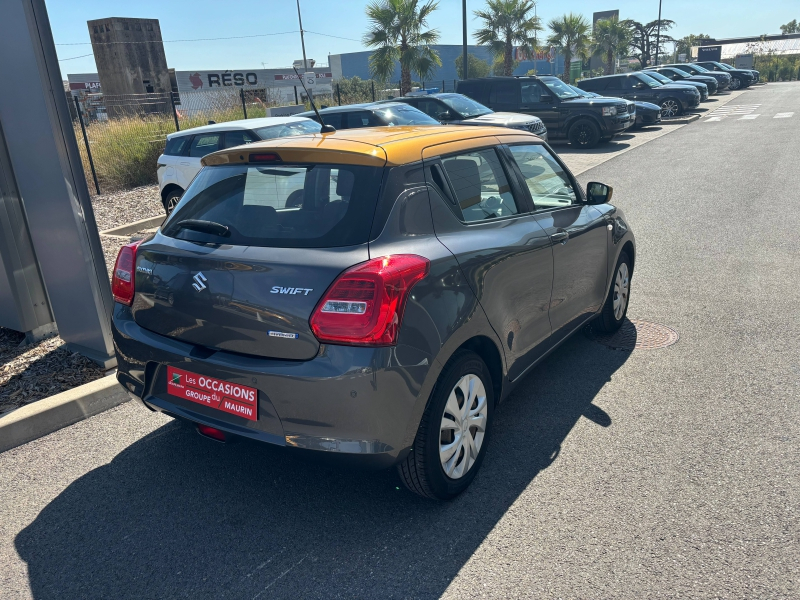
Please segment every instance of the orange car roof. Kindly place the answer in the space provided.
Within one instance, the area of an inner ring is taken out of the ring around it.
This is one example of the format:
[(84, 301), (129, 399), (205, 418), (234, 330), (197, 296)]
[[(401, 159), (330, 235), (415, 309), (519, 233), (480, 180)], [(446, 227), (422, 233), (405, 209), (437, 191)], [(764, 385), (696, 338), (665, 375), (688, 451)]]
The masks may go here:
[(500, 127), (455, 126), (406, 126), (351, 129), (328, 133), (278, 138), (218, 151), (203, 158), (201, 163), (206, 166), (226, 164), (248, 163), (251, 154), (277, 153), (282, 162), (356, 164), (371, 166), (396, 166), (416, 162), (422, 159), (423, 149), (438, 145), (461, 141), (464, 149), (485, 145), (488, 138), (494, 138), (494, 142), (507, 136), (509, 141), (523, 141), (528, 139), (533, 143), (542, 142), (536, 135)]

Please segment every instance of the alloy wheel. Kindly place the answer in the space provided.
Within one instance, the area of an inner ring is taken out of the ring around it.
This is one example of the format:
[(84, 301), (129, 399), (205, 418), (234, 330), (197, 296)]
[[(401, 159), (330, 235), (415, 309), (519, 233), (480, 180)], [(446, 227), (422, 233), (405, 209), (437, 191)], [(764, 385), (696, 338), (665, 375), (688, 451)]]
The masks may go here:
[(729, 85), (729, 89), (734, 90), (738, 90), (741, 86), (741, 81), (737, 78), (732, 78), (730, 83)]
[(167, 214), (171, 214), (177, 205), (180, 201), (180, 196), (172, 195), (167, 200)]
[(629, 291), (629, 272), (627, 263), (621, 263), (617, 272), (614, 284), (613, 306), (614, 316), (617, 321), (621, 320), (625, 312), (628, 303)]
[(576, 140), (578, 141), (579, 145), (585, 145), (590, 143), (592, 139), (593, 135), (593, 131), (590, 125), (586, 124), (579, 124), (576, 136)]
[(454, 387), (449, 396), (441, 419), (439, 453), (442, 468), (447, 476), (452, 479), (460, 479), (471, 469), (478, 457), (484, 440), (487, 422), (487, 404), (486, 393), (482, 380), (474, 374), (468, 374), (461, 377)]
[(671, 117), (676, 116), (680, 113), (680, 108), (678, 104), (675, 100), (668, 99), (663, 102), (661, 106), (661, 111), (662, 117)]

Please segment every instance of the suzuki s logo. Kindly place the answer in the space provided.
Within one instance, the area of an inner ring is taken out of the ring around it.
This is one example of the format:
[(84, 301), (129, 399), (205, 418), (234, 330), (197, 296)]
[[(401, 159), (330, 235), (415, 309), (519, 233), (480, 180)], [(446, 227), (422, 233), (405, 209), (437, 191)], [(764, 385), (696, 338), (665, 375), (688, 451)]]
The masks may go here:
[(198, 272), (193, 278), (194, 282), (191, 286), (198, 292), (203, 291), (207, 287), (204, 283), (207, 282), (207, 279), (202, 272)]

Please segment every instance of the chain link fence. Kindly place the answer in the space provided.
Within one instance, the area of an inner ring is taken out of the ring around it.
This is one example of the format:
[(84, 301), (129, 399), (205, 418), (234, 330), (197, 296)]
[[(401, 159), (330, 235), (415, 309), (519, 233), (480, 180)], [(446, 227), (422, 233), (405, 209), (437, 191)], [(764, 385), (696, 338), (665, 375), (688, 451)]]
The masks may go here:
[[(97, 194), (111, 192), (156, 183), (156, 167), (158, 156), (163, 152), (168, 134), (208, 124), (210, 120), (219, 123), (235, 120), (266, 117), (269, 108), (293, 104), (302, 105), (310, 111), (311, 106), (302, 87), (232, 88), (212, 91), (114, 96), (98, 94), (88, 94), (73, 98), (73, 124), (87, 178)], [(333, 82), (327, 92), (314, 91), (314, 99), (318, 108), (391, 99), (400, 95), (399, 82), (382, 83), (354, 77)], [(455, 91), (456, 80), (415, 83), (413, 88), (425, 87), (442, 91)]]

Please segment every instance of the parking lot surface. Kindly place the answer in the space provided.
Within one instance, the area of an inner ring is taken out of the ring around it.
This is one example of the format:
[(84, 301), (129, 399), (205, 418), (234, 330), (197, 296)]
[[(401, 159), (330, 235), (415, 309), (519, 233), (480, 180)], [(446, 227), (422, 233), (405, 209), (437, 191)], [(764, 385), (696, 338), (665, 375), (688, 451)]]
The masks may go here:
[(614, 186), (614, 199), (636, 229), (638, 252), (629, 316), (665, 324), (679, 332), (680, 342), (662, 350), (613, 351), (578, 334), (536, 368), (498, 411), (486, 459), (470, 490), (450, 504), (431, 503), (406, 492), (393, 472), (365, 473), (340, 470), (281, 450), (248, 444), (218, 445), (132, 402), (0, 456), (0, 598), (27, 598), (788, 598), (800, 598), (800, 468), (798, 402), (800, 398), (800, 307), (797, 182), (800, 178), (800, 117), (773, 118), (777, 113), (799, 112), (800, 84), (787, 82), (749, 89), (735, 102), (758, 106), (759, 119), (695, 122), (610, 159), (580, 175), (581, 182), (601, 181)]

